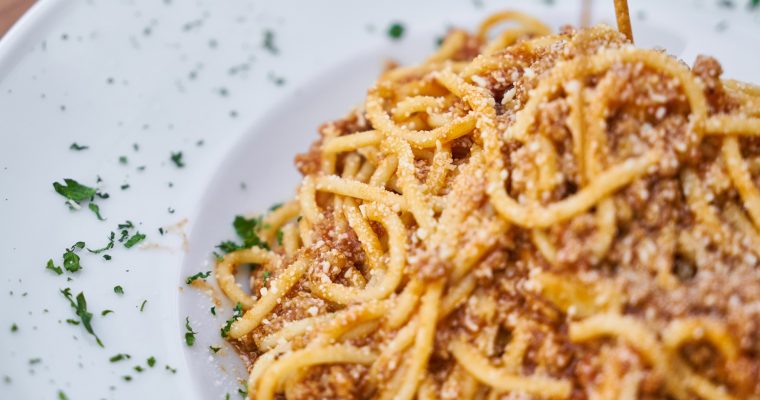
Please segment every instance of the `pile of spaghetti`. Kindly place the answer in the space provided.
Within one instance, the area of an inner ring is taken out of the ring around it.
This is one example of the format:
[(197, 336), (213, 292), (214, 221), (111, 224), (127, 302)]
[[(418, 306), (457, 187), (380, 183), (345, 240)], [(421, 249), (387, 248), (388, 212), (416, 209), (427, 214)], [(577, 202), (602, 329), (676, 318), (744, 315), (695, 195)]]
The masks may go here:
[[(217, 264), (216, 279), (226, 295), (245, 312), (230, 328), (228, 337), (249, 365), (248, 389), (251, 399), (472, 399), (528, 398), (583, 399), (760, 399), (760, 88), (721, 78), (721, 67), (713, 58), (699, 57), (691, 68), (660, 51), (637, 49), (620, 32), (604, 26), (552, 33), (545, 25), (521, 13), (505, 12), (490, 16), (474, 34), (452, 29), (436, 53), (419, 66), (389, 68), (369, 91), (364, 105), (343, 119), (321, 126), (319, 140), (295, 161), (304, 176), (294, 200), (267, 214), (258, 235), (268, 244), (230, 253)], [(252, 263), (251, 294), (234, 282), (236, 268)], [(491, 32), (500, 23), (511, 23), (510, 29)]]

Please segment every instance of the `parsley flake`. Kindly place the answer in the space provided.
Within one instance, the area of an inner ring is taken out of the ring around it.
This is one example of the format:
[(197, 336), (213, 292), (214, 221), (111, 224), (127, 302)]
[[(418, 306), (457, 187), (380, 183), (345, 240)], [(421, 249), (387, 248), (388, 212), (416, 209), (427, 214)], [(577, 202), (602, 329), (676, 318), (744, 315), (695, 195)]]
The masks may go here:
[(186, 280), (186, 284), (190, 285), (194, 281), (198, 279), (206, 280), (204, 278), (208, 278), (211, 272), (212, 271), (207, 271), (205, 272), (200, 272), (188, 277)]
[(70, 248), (65, 250), (63, 257), (63, 267), (68, 271), (73, 273), (81, 269), (80, 258), (74, 251), (79, 250), (85, 247), (85, 243), (80, 241), (79, 241)]
[(109, 361), (112, 363), (118, 362), (124, 360), (130, 359), (132, 357), (128, 354), (122, 353), (120, 353), (109, 358)]
[(193, 346), (195, 342), (195, 334), (198, 332), (193, 331), (190, 325), (189, 318), (190, 317), (186, 317), (186, 321), (185, 328), (186, 328), (185, 339), (187, 346)]
[(215, 306), (212, 306), (210, 309), (210, 313), (215, 316), (216, 316), (216, 313)]
[(209, 346), (209, 350), (214, 353), (218, 353), (221, 349), (221, 347), (213, 346)]
[(100, 347), (104, 347), (103, 343), (95, 333), (92, 327), (91, 322), (93, 315), (87, 311), (87, 304), (83, 293), (81, 291), (76, 297), (76, 303), (74, 300), (70, 288), (59, 290), (69, 302), (71, 306), (75, 311), (76, 314), (80, 319), (87, 332), (93, 336)]
[(172, 152), (170, 156), (171, 161), (179, 168), (184, 168), (185, 164), (183, 160), (183, 153), (181, 151), (176, 153)]
[(89, 148), (89, 146), (84, 145), (80, 145), (75, 142), (71, 144), (69, 148), (72, 150), (76, 151), (80, 151), (85, 150)]
[(123, 290), (122, 286), (118, 285), (113, 288), (114, 293), (122, 295), (124, 294), (124, 290)]
[(111, 313), (115, 313), (113, 312), (115, 311), (108, 309), (101, 311), (101, 316), (105, 316)]
[(155, 366), (156, 362), (156, 361), (155, 357), (152, 356), (147, 359), (147, 365), (152, 368)]
[(275, 55), (279, 53), (279, 49), (277, 47), (274, 42), (274, 32), (270, 30), (266, 30), (264, 33), (263, 47), (270, 52), (270, 53)]
[(93, 203), (89, 203), (88, 206), (89, 209), (95, 214), (98, 219), (102, 221), (105, 220), (102, 216), (101, 216), (99, 207), (97, 204)]
[(140, 312), (144, 312), (143, 311), (148, 300), (146, 300), (148, 299), (144, 300), (141, 304), (140, 309), (139, 307)]
[(136, 232), (133, 236), (128, 239), (124, 245), (126, 248), (130, 248), (146, 238), (146, 235), (139, 232)]
[(18, 331), (18, 327), (16, 323), (13, 323), (10, 328), (11, 333), (12, 332), (16, 332)]
[(97, 254), (109, 250), (113, 248), (114, 244), (115, 235), (113, 231), (111, 233), (110, 231), (109, 241), (105, 246), (99, 249), (94, 250), (87, 248), (87, 249), (90, 253)]
[(242, 304), (238, 302), (235, 307), (231, 318), (227, 320), (225, 326), (221, 330), (221, 337), (227, 337), (231, 328), (232, 324), (240, 318), (242, 317)]
[(404, 34), (405, 28), (401, 23), (396, 22), (390, 25), (387, 32), (388, 36), (393, 40), (397, 40), (401, 39)]
[(52, 271), (58, 275), (61, 275), (63, 272), (62, 268), (59, 266), (55, 266), (53, 260), (51, 259), (49, 259), (45, 268)]
[(59, 390), (58, 393), (58, 399), (61, 400), (69, 400), (69, 399), (65, 393), (63, 391)]
[(90, 199), (97, 193), (96, 189), (83, 185), (72, 179), (67, 178), (63, 180), (65, 184), (61, 184), (58, 182), (54, 182), (53, 185), (55, 191), (69, 200), (77, 204), (82, 201)]

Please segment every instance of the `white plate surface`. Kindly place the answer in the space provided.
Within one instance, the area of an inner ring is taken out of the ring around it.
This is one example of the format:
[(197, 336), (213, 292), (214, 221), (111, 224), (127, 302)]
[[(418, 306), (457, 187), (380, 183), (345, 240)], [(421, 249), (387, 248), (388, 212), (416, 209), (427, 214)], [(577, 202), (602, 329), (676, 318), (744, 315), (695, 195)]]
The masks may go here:
[[(186, 276), (209, 269), (210, 252), (219, 241), (234, 237), (230, 224), (235, 214), (259, 211), (291, 196), (298, 177), (291, 160), (315, 138), (318, 124), (339, 117), (360, 101), (386, 58), (416, 62), (433, 50), (435, 39), (451, 25), (471, 27), (488, 12), (508, 8), (525, 10), (556, 26), (578, 21), (578, 1), (363, 1), (275, 2), (190, 0), (42, 0), (0, 42), (0, 347), (0, 399), (54, 399), (60, 389), (71, 399), (113, 399), (144, 398), (223, 399), (227, 392), (234, 398), (244, 371), (229, 346), (213, 356), (207, 346), (224, 346), (218, 332), (230, 311), (228, 306), (213, 318), (207, 296), (183, 284)], [(648, 47), (660, 45), (691, 63), (699, 52), (714, 55), (722, 61), (728, 77), (760, 82), (760, 10), (749, 10), (741, 0), (729, 8), (717, 1), (632, 1), (637, 44)], [(125, 249), (118, 242), (110, 260), (82, 253), (83, 271), (57, 276), (43, 268), (50, 257), (60, 264), (63, 249), (82, 239), (91, 247), (102, 247), (109, 232), (128, 219), (148, 236), (141, 248)], [(68, 177), (93, 186), (100, 175), (100, 188), (112, 197), (98, 201), (106, 221), (98, 221), (88, 209), (70, 212), (51, 184)], [(102, 350), (82, 327), (65, 322), (75, 315), (58, 290), (66, 287), (86, 295), (95, 330), (106, 345)], [(595, 21), (612, 21), (611, 2), (596, 1)], [(407, 27), (403, 40), (392, 42), (384, 32), (396, 20)], [(192, 349), (184, 345), (185, 317), (199, 334)], [(277, 55), (262, 47), (265, 30), (274, 31)], [(170, 160), (170, 154), (181, 150), (186, 166), (178, 169)], [(122, 352), (132, 356), (128, 360), (110, 363), (109, 358)], [(185, 222), (183, 226), (161, 236), (157, 230)], [(91, 148), (78, 152), (68, 149), (73, 141)], [(145, 362), (152, 355), (157, 361), (152, 369)], [(114, 294), (115, 285), (124, 287), (124, 295)], [(115, 312), (105, 317), (99, 315), (104, 308)]]

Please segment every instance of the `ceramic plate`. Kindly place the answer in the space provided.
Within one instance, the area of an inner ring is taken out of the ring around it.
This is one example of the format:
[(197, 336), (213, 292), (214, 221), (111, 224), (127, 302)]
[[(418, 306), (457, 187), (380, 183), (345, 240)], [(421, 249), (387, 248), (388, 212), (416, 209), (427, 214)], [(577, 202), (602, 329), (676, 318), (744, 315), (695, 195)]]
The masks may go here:
[[(132, 398), (211, 399), (237, 398), (244, 369), (218, 331), (231, 312), (229, 303), (219, 305), (212, 316), (210, 296), (185, 284), (187, 276), (210, 270), (214, 245), (235, 235), (230, 224), (236, 214), (260, 211), (291, 196), (298, 178), (291, 159), (314, 139), (319, 123), (340, 117), (360, 101), (387, 58), (407, 63), (421, 60), (435, 48), (436, 39), (452, 25), (472, 27), (489, 12), (512, 7), (535, 15), (556, 27), (579, 20), (579, 1), (312, 1), (234, 1), (51, 0), (38, 2), (0, 42), (0, 339), (0, 399), (71, 399), (128, 399)], [(699, 52), (721, 59), (728, 77), (758, 82), (760, 9), (750, 9), (748, 1), (704, 1), (632, 2), (636, 42), (643, 47), (661, 46), (691, 63)], [(103, 220), (99, 220), (86, 201), (73, 208), (52, 186), (68, 178), (99, 190), (94, 200)], [(68, 289), (74, 303), (82, 292), (96, 337), (88, 333), (63, 293)], [(611, 2), (597, 0), (593, 13), (594, 21), (611, 22)], [(46, 270), (49, 259), (55, 268), (64, 265), (64, 252), (75, 270), (74, 255), (80, 257), (78, 272)], [(401, 40), (391, 40), (386, 31), (395, 22), (406, 27)], [(186, 324), (196, 333), (192, 348), (185, 343)], [(114, 247), (96, 254), (88, 251), (106, 247), (113, 231)]]

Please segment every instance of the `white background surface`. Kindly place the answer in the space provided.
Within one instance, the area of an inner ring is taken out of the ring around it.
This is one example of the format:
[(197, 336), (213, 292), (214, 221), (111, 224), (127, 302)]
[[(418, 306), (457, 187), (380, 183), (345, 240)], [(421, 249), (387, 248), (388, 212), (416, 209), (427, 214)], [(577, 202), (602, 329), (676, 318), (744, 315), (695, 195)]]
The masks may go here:
[[(193, 0), (42, 0), (0, 43), (0, 399), (55, 399), (60, 389), (72, 400), (146, 398), (223, 399), (225, 392), (238, 399), (236, 378), (244, 376), (229, 347), (213, 358), (206, 347), (222, 343), (218, 331), (227, 314), (211, 318), (208, 298), (183, 286), (186, 275), (210, 269), (206, 263), (212, 245), (234, 236), (229, 224), (235, 214), (261, 210), (290, 196), (298, 178), (290, 160), (315, 138), (318, 123), (340, 116), (360, 101), (384, 60), (391, 57), (410, 63), (432, 52), (436, 38), (452, 25), (472, 26), (490, 11), (512, 8), (528, 11), (555, 25), (578, 22), (578, 1), (483, 1), (482, 5), (468, 1), (297, 1)], [(633, 27), (640, 46), (662, 45), (691, 63), (700, 51), (720, 58), (729, 77), (760, 82), (760, 10), (747, 11), (744, 1), (736, 0), (733, 8), (718, 7), (719, 1), (632, 1)], [(95, 255), (82, 254), (83, 271), (56, 277), (43, 267), (50, 257), (60, 264), (63, 249), (82, 239), (93, 249), (105, 245), (108, 233), (127, 218), (148, 236), (143, 248), (127, 250), (118, 244), (109, 262)], [(93, 186), (98, 174), (111, 198), (99, 202), (105, 221), (99, 221), (87, 209), (71, 213), (51, 184), (68, 177)], [(82, 327), (64, 322), (75, 315), (58, 289), (66, 287), (85, 292), (95, 328), (106, 348), (100, 349)], [(187, 253), (178, 234), (159, 235), (158, 229), (186, 220), (185, 231), (191, 236)], [(407, 27), (403, 40), (393, 43), (385, 33), (389, 24), (397, 20)], [(183, 339), (186, 315), (198, 333), (196, 345), (188, 350)], [(596, 1), (595, 20), (612, 21), (611, 2)], [(261, 47), (265, 29), (275, 31), (276, 56)], [(183, 151), (186, 167), (179, 169), (169, 161), (170, 152)], [(132, 359), (112, 364), (108, 359), (118, 353), (130, 354)], [(79, 153), (68, 149), (72, 141), (91, 147)], [(286, 79), (283, 86), (274, 85), (271, 74)], [(148, 369), (144, 361), (154, 355), (157, 366)], [(112, 292), (115, 284), (125, 288), (123, 297)], [(115, 313), (101, 318), (102, 309), (113, 309)], [(118, 163), (119, 156), (128, 156), (127, 166)], [(135, 364), (147, 368), (142, 374), (133, 370)], [(167, 364), (178, 370), (175, 375), (164, 369)], [(9, 332), (15, 322), (20, 330)]]

